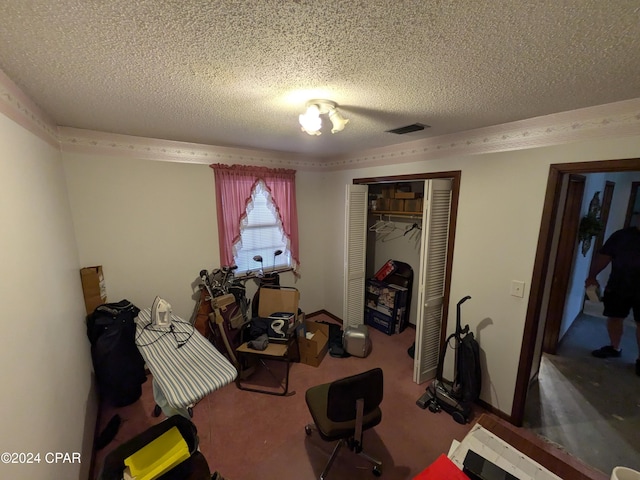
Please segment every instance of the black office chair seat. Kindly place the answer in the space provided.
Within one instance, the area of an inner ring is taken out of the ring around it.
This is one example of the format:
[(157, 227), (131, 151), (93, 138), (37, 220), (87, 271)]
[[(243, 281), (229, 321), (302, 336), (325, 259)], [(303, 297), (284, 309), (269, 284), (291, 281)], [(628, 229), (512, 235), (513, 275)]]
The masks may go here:
[(379, 367), (365, 372), (337, 380), (333, 382), (312, 387), (307, 390), (305, 399), (315, 424), (304, 427), (307, 435), (311, 434), (314, 427), (324, 441), (338, 441), (330, 458), (319, 479), (324, 480), (340, 448), (345, 444), (353, 451), (374, 463), (373, 472), (378, 477), (381, 473), (381, 462), (369, 456), (362, 451), (362, 432), (379, 424), (382, 418), (382, 413), (379, 406), (383, 397), (383, 372)]

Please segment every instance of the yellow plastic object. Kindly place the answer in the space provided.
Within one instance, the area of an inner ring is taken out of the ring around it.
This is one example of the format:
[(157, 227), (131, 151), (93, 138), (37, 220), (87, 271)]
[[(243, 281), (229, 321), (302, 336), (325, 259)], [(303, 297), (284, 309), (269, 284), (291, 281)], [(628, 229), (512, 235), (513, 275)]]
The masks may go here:
[(132, 478), (136, 480), (152, 480), (157, 478), (177, 465), (190, 457), (188, 446), (178, 428), (174, 426), (164, 433), (124, 460), (124, 464), (129, 468), (129, 472)]

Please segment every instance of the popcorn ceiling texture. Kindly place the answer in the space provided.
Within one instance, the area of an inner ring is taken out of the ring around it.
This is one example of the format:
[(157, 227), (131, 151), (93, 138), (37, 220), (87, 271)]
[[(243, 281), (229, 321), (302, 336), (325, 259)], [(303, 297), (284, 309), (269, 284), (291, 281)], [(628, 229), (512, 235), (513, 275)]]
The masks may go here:
[[(539, 0), (447, 1), (441, 0), (353, 1), (325, 0), (200, 0), (7, 0), (0, 2), (0, 68), (59, 126), (204, 144), (284, 151), (326, 157), (596, 105), (640, 97), (640, 5), (637, 0)], [(307, 99), (326, 98), (337, 102), (349, 123), (343, 132), (312, 137), (300, 132), (297, 121)], [(383, 131), (416, 122), (426, 123), (433, 128), (405, 136), (394, 136)]]

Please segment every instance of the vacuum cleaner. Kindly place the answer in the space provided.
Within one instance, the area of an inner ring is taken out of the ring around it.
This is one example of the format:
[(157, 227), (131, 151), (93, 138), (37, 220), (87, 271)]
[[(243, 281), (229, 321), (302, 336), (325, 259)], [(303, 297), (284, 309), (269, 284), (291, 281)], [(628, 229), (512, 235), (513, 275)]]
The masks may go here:
[[(460, 306), (472, 297), (466, 296), (457, 303), (456, 329), (446, 340), (441, 350), (437, 367), (436, 379), (427, 387), (426, 391), (416, 402), (419, 407), (423, 409), (428, 408), (432, 413), (437, 413), (443, 410), (451, 415), (456, 422), (462, 424), (468, 423), (472, 410), (471, 405), (479, 396), (481, 382), (479, 360), (479, 346), (467, 324), (463, 329), (460, 320)], [(445, 382), (442, 375), (444, 361), (447, 347), (451, 339), (455, 339), (456, 356), (455, 375), (453, 383)]]

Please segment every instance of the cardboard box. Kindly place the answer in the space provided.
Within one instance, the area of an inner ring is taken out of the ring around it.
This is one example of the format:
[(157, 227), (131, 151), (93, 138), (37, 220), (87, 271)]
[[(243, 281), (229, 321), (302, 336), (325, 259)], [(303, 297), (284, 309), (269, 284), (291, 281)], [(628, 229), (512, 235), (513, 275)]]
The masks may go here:
[(290, 287), (280, 287), (276, 288), (260, 287), (258, 313), (259, 317), (266, 318), (277, 312), (286, 312), (293, 313), (297, 320), (300, 294), (297, 289)]
[(411, 212), (422, 213), (423, 207), (423, 199), (421, 198), (417, 198), (413, 199), (405, 199), (404, 202), (404, 211), (407, 212)]
[(406, 287), (373, 280), (368, 280), (365, 289), (365, 324), (370, 325), (379, 330), (389, 335), (403, 331), (407, 323), (406, 313), (408, 291)]
[(300, 362), (316, 367), (319, 366), (322, 360), (328, 351), (329, 329), (328, 325), (306, 320), (303, 327), (298, 329), (298, 344), (300, 355)]
[(386, 315), (395, 316), (396, 309), (406, 307), (406, 302), (407, 288), (375, 280), (367, 280), (365, 288), (365, 306), (376, 310)]
[(81, 279), (87, 315), (90, 315), (94, 311), (96, 307), (107, 302), (107, 297), (102, 268), (102, 266), (95, 266), (91, 267), (85, 267), (80, 270)]
[(389, 198), (381, 197), (376, 200), (376, 206), (375, 210), (380, 211), (385, 211), (389, 209)]
[(382, 197), (384, 198), (393, 199), (395, 195), (396, 189), (396, 188), (395, 184), (386, 184), (382, 186)]
[(404, 204), (405, 200), (403, 199), (391, 198), (393, 199), (389, 199), (389, 208), (388, 206), (389, 211), (398, 212), (404, 211)]
[(276, 335), (269, 328), (269, 342), (286, 343), (288, 338), (291, 336), (301, 320), (299, 313), (299, 291), (292, 287), (280, 287), (276, 288), (262, 287), (259, 293), (259, 299), (258, 316), (261, 318), (270, 318), (275, 315), (280, 318), (293, 316), (292, 322), (287, 321), (287, 326), (285, 336)]
[(365, 307), (365, 324), (370, 326), (388, 335), (394, 334), (396, 329), (396, 324), (394, 316), (386, 315), (369, 307)]
[(415, 199), (420, 195), (422, 195), (415, 192), (406, 192), (396, 191), (395, 194), (395, 198), (398, 199)]

